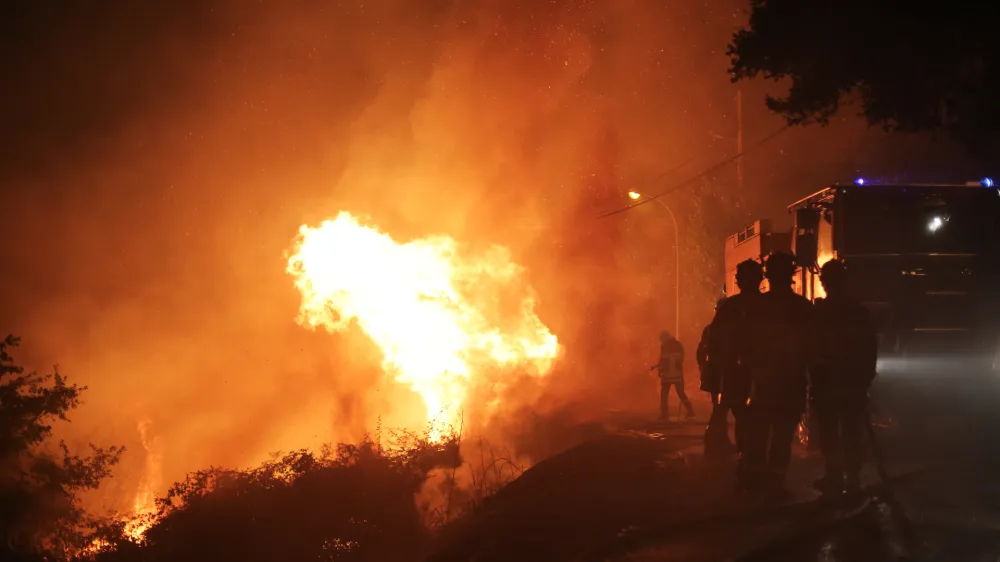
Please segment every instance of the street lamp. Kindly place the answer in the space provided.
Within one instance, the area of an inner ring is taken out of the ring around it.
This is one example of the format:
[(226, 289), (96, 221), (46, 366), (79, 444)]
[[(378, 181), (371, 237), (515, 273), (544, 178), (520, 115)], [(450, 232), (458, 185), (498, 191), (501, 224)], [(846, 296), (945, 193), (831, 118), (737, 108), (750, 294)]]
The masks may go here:
[[(679, 249), (679, 230), (676, 218), (670, 207), (663, 202), (659, 197), (651, 200), (661, 205), (667, 212), (671, 219), (674, 230), (675, 262), (676, 271), (675, 286), (675, 326), (674, 337), (679, 339), (680, 309), (680, 276), (681, 272), (680, 268)], [(628, 196), (631, 200), (636, 201), (642, 198), (641, 194), (633, 190), (628, 192)]]

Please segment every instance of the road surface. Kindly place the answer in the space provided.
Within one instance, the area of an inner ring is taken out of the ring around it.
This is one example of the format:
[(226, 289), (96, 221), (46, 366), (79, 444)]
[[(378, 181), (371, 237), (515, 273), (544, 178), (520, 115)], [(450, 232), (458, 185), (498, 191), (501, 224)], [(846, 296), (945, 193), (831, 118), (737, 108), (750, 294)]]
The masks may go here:
[[(880, 401), (881, 419), (892, 422), (877, 430), (893, 479), (892, 492), (881, 487), (873, 462), (866, 463), (863, 478), (868, 493), (833, 506), (821, 501), (810, 485), (821, 473), (821, 458), (804, 447), (798, 447), (788, 482), (796, 497), (784, 506), (762, 506), (740, 496), (733, 490), (733, 461), (708, 461), (701, 456), (700, 438), (705, 421), (637, 424), (617, 429), (536, 465), (501, 491), (477, 513), (444, 532), (431, 560), (438, 562), (520, 560), (723, 561), (728, 560), (844, 561), (923, 560), (999, 560), (1000, 547), (1000, 394), (994, 386), (944, 385), (935, 387), (890, 389), (893, 399)], [(706, 403), (700, 402), (700, 413), (707, 414)]]

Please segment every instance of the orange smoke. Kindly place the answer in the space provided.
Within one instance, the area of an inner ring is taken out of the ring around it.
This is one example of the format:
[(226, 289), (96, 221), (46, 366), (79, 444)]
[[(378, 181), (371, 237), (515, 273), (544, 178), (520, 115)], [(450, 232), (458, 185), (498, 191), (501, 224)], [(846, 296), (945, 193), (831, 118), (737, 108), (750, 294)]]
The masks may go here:
[[(446, 236), (428, 237), (401, 244), (374, 228), (365, 226), (345, 211), (315, 227), (301, 226), (287, 269), (302, 297), (298, 323), (313, 329), (320, 327), (339, 333), (354, 322), (384, 353), (382, 368), (398, 382), (406, 385), (421, 397), (426, 408), (426, 419), (435, 425), (457, 427), (477, 375), (494, 368), (518, 369), (536, 377), (548, 374), (559, 351), (558, 340), (536, 315), (534, 293), (520, 281), (522, 268), (512, 262), (509, 250), (495, 246), (475, 255), (464, 255), (456, 241)], [(431, 436), (440, 437), (439, 428)]]

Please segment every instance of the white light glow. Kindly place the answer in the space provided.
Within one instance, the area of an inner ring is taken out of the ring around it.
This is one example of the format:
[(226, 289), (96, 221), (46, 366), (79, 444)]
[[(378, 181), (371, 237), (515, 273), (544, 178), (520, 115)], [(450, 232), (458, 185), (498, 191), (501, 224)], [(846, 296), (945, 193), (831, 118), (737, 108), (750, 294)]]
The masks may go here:
[(927, 228), (932, 233), (939, 231), (944, 225), (944, 220), (940, 217), (934, 216), (929, 222)]

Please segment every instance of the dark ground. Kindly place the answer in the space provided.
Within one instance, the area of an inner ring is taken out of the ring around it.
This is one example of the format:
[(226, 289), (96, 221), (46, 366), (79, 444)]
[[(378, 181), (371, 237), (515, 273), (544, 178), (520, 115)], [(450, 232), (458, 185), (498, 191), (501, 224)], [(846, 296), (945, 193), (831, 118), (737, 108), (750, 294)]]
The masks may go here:
[[(538, 464), (493, 497), (480, 511), (443, 532), (432, 561), (597, 560), (645, 561), (806, 560), (883, 561), (907, 557), (920, 560), (997, 560), (1000, 555), (1000, 463), (1000, 395), (994, 381), (970, 383), (950, 381), (944, 385), (923, 386), (884, 384), (878, 388), (880, 419), (892, 422), (876, 430), (893, 482), (894, 497), (881, 485), (871, 458), (865, 465), (866, 493), (835, 505), (820, 501), (810, 485), (822, 472), (819, 456), (800, 446), (788, 481), (796, 497), (786, 505), (764, 506), (735, 494), (732, 461), (710, 461), (702, 458), (700, 440), (703, 423), (646, 424), (628, 428), (620, 428)], [(707, 413), (708, 403), (700, 402), (700, 413)]]

